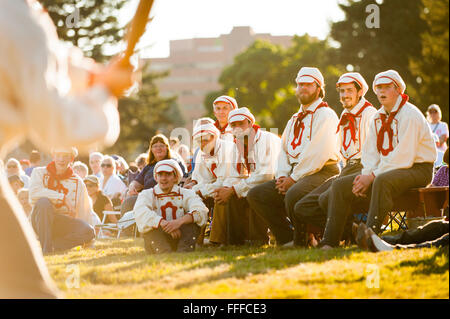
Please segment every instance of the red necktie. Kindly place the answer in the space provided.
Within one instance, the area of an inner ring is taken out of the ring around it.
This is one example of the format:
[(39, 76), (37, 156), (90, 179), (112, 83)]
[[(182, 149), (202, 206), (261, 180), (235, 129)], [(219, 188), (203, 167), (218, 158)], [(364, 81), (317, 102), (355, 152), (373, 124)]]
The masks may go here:
[[(388, 155), (393, 149), (393, 131), (391, 125), (394, 118), (403, 106), (409, 99), (408, 95), (402, 93), (402, 100), (396, 112), (391, 112), (386, 121), (386, 114), (380, 113), (380, 116), (382, 123), (380, 130), (377, 135), (377, 147), (378, 151), (384, 156)], [(389, 148), (385, 149), (383, 148), (385, 133), (386, 132), (388, 133), (389, 143)]]
[(339, 123), (337, 129), (336, 133), (338, 133), (341, 125), (344, 126), (348, 123), (349, 123), (349, 127), (351, 134), (351, 139), (352, 139), (354, 143), (356, 139), (356, 117), (357, 117), (363, 112), (365, 108), (372, 105), (370, 102), (366, 101), (362, 108), (355, 114), (351, 113), (352, 112), (347, 112), (343, 114)]
[[(292, 148), (295, 150), (295, 148), (301, 144), (303, 131), (304, 127), (303, 119), (309, 114), (313, 114), (315, 111), (314, 112), (310, 111), (306, 110), (308, 111), (301, 112), (299, 113), (295, 123), (294, 126), (294, 137), (291, 143)], [(328, 104), (325, 102), (321, 102), (315, 110), (316, 110), (322, 107), (328, 107)], [(300, 133), (301, 130), (301, 135)]]

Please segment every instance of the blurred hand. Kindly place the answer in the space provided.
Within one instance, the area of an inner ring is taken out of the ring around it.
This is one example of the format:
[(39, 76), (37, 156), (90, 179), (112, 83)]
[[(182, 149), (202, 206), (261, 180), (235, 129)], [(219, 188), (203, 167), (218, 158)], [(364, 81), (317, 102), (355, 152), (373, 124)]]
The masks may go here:
[(221, 187), (223, 188), (216, 189), (214, 192), (214, 200), (219, 204), (226, 204), (231, 196), (235, 193), (234, 188), (232, 187)]
[(133, 76), (133, 66), (116, 57), (105, 67), (101, 67), (95, 68), (92, 72), (92, 85), (100, 84), (105, 86), (113, 96), (118, 97), (122, 96), (126, 90), (132, 86), (134, 81)]

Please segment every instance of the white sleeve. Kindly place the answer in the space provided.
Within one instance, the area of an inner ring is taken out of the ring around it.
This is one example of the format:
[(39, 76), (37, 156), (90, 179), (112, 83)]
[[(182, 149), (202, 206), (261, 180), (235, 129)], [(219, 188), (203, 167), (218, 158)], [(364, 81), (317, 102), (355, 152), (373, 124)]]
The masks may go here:
[(213, 177), (204, 161), (200, 160), (196, 163), (192, 177), (192, 179), (198, 183), (192, 188), (195, 192), (199, 190), (203, 197), (209, 197), (212, 195), (212, 191), (214, 190), (212, 185), (217, 181)]
[(33, 205), (41, 198), (47, 198), (54, 204), (64, 199), (64, 194), (49, 189), (44, 186), (43, 180), (44, 170), (40, 168), (36, 168), (32, 171), (29, 190), (29, 194), (30, 204)]
[[(27, 135), (36, 146), (47, 151), (52, 147), (76, 145), (80, 153), (84, 153), (102, 144), (111, 145), (117, 140), (120, 128), (116, 99), (111, 97), (105, 87), (97, 86), (76, 95), (68, 95), (70, 88), (70, 78), (68, 74), (68, 60), (64, 61), (61, 57), (67, 58), (67, 54), (55, 51), (64, 49), (56, 45), (56, 31), (54, 36), (39, 23), (24, 1), (2, 1), (2, 12), (0, 16), (0, 32), (2, 36), (0, 47), (0, 74), (2, 74), (2, 86), (9, 89), (9, 93), (14, 99), (2, 99), (2, 103), (7, 103), (1, 107), (13, 110), (20, 110), (20, 120)], [(19, 23), (21, 28), (16, 28)]]
[(183, 202), (185, 211), (193, 217), (194, 223), (201, 227), (206, 224), (208, 218), (208, 214), (209, 210), (205, 205), (200, 197), (194, 193), (194, 191), (187, 189), (183, 189)]
[(320, 171), (327, 161), (338, 156), (339, 148), (338, 136), (336, 130), (339, 121), (337, 115), (332, 109), (326, 108), (322, 108), (315, 112), (316, 117), (313, 121), (312, 128), (312, 135), (310, 140), (303, 150), (298, 162), (294, 168), (290, 177), (295, 181), (297, 181), (303, 177)]
[(134, 212), (136, 224), (138, 227), (139, 232), (144, 233), (154, 229), (157, 229), (162, 219), (162, 217), (155, 212), (156, 207), (153, 207), (153, 189), (151, 188), (140, 192), (137, 199), (133, 210)]
[(277, 169), (275, 174), (275, 178), (278, 178), (283, 176), (286, 177), (290, 175), (291, 174), (292, 166), (290, 165), (287, 153), (286, 144), (287, 135), (289, 134), (288, 129), (291, 125), (292, 119), (290, 119), (287, 124), (283, 132), (281, 139), (281, 147), (279, 153), (277, 164)]

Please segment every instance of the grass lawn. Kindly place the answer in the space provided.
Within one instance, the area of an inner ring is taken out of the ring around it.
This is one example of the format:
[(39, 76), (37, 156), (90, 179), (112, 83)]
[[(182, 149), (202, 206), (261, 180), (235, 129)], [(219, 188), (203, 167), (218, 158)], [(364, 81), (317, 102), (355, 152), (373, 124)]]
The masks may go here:
[[(45, 256), (51, 276), (67, 298), (215, 298), (406, 298), (449, 298), (449, 268), (448, 247), (444, 249), (431, 248), (378, 253), (363, 252), (356, 247), (340, 248), (328, 251), (313, 249), (277, 248), (268, 246), (260, 247), (224, 247), (220, 248), (202, 247), (191, 253), (175, 253), (160, 255), (147, 255), (143, 248), (143, 239), (131, 239), (111, 240), (105, 239), (97, 241), (95, 248), (82, 249), (78, 247), (64, 253)], [(79, 283), (79, 287), (71, 288)]]

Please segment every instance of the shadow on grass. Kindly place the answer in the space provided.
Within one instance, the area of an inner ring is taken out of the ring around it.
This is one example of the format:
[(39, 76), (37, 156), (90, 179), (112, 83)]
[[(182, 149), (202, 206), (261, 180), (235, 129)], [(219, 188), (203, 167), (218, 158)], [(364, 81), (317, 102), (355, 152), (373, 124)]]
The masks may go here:
[[(173, 270), (150, 278), (146, 277), (133, 283), (139, 283), (151, 280), (160, 280), (177, 274), (177, 273), (206, 268), (212, 269), (224, 265), (228, 267), (226, 271), (195, 279), (177, 285), (175, 289), (186, 288), (206, 282), (210, 282), (230, 278), (244, 278), (250, 275), (262, 274), (295, 266), (301, 263), (321, 263), (333, 259), (345, 258), (355, 252), (359, 252), (358, 248), (339, 248), (326, 251), (317, 249), (297, 248), (278, 248), (266, 246), (261, 247), (251, 246), (229, 246), (218, 248), (202, 247), (192, 253), (170, 253), (158, 255), (149, 255), (143, 250), (136, 254), (131, 254), (125, 249), (139, 247), (141, 242), (103, 242), (96, 248), (99, 252), (103, 251), (110, 252), (105, 255), (88, 257), (84, 256), (75, 256), (56, 264), (82, 263), (91, 269), (83, 276), (92, 283), (108, 283), (109, 279), (99, 275), (99, 267), (116, 263), (127, 263), (114, 268), (115, 273), (124, 272), (145, 267), (157, 267), (161, 264), (170, 269), (171, 265), (179, 265)], [(110, 249), (117, 249), (118, 253), (111, 253)]]
[(449, 248), (448, 246), (442, 247), (437, 250), (431, 257), (425, 259), (410, 261), (405, 261), (401, 262), (398, 266), (403, 267), (417, 267), (413, 274), (424, 274), (428, 275), (433, 274), (442, 274), (449, 271)]

